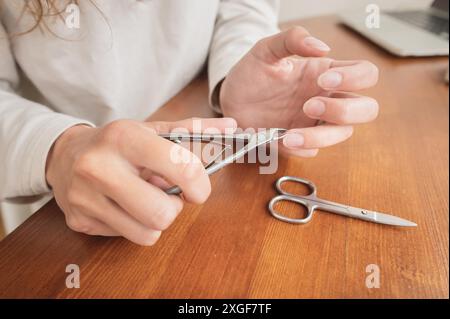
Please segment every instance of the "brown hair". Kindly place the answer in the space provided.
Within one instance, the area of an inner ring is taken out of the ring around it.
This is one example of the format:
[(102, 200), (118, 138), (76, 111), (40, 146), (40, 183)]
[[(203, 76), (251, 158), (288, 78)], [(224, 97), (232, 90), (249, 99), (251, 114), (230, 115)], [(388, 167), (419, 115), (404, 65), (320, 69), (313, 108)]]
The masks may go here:
[[(18, 36), (26, 34), (38, 29), (42, 31), (47, 31), (57, 37), (60, 37), (53, 32), (47, 23), (47, 18), (52, 18), (64, 20), (62, 15), (69, 4), (74, 4), (78, 5), (81, 0), (23, 0), (24, 3), (19, 17), (17, 23), (21, 23), (20, 22), (25, 14), (28, 14), (32, 16), (34, 20), (32, 26), (23, 31), (14, 34), (10, 34), (10, 37)], [(95, 3), (95, 0), (86, 0), (98, 10), (105, 21), (107, 22), (106, 18)], [(2, 0), (0, 0), (0, 10), (1, 8), (1, 4)]]

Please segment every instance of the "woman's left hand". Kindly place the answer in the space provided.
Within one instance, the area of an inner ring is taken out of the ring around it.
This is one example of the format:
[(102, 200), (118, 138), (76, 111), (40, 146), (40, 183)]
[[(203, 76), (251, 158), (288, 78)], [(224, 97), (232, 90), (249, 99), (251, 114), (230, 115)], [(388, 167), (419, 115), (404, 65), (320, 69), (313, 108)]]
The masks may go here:
[[(225, 116), (236, 118), (240, 127), (267, 128), (273, 127), (288, 128), (290, 133), (283, 139), (282, 151), (291, 155), (307, 157), (315, 156), (319, 149), (342, 142), (350, 137), (353, 131), (353, 124), (368, 122), (374, 120), (378, 114), (378, 102), (372, 98), (358, 95), (353, 92), (374, 86), (378, 80), (378, 68), (368, 61), (339, 61), (324, 57), (330, 50), (326, 44), (310, 35), (306, 30), (300, 27), (296, 27), (264, 39), (257, 43), (230, 72), (222, 84), (220, 94), (220, 104)], [(326, 124), (317, 126), (319, 120)]]

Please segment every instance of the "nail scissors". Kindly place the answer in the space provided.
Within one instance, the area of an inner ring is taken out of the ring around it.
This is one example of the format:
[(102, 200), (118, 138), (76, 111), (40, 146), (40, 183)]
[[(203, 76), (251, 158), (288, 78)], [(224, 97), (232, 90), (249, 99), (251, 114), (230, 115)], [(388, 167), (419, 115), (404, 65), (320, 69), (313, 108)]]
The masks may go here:
[[(178, 144), (184, 141), (199, 142), (211, 142), (219, 140), (222, 141), (235, 142), (239, 141), (246, 144), (241, 149), (219, 161), (215, 159), (205, 166), (206, 171), (208, 175), (211, 175), (228, 165), (236, 161), (244, 156), (251, 151), (263, 145), (269, 144), (273, 141), (277, 141), (283, 138), (288, 130), (285, 129), (273, 128), (252, 133), (222, 134), (189, 133), (180, 133), (176, 132), (159, 134), (159, 136)], [(177, 186), (173, 186), (165, 191), (167, 194), (174, 195), (179, 195), (183, 191)]]
[[(314, 183), (308, 180), (296, 177), (288, 176), (283, 176), (277, 180), (275, 185), (276, 189), (280, 195), (274, 197), (268, 204), (268, 208), (273, 217), (285, 222), (297, 224), (305, 224), (311, 221), (313, 214), (316, 210), (320, 210), (345, 216), (359, 219), (370, 222), (395, 226), (407, 226), (412, 227), (418, 225), (413, 222), (391, 215), (383, 213), (352, 207), (329, 201), (327, 201), (317, 197), (317, 188)], [(306, 208), (306, 217), (302, 218), (291, 218), (281, 214), (274, 208), (275, 204), (282, 201), (294, 202), (301, 205)], [(282, 184), (286, 182), (293, 182), (305, 185), (309, 190), (308, 195), (302, 195), (292, 194), (282, 189)]]

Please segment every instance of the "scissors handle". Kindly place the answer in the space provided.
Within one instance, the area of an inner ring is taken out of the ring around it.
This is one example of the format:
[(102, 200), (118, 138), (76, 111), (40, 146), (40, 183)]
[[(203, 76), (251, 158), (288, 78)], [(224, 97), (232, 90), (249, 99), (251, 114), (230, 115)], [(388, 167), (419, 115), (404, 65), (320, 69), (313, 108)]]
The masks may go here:
[(293, 194), (283, 190), (282, 185), (286, 182), (293, 182), (307, 186), (309, 192), (310, 193), (302, 197), (310, 196), (316, 196), (317, 192), (317, 188), (315, 184), (307, 179), (303, 179), (298, 177), (290, 176), (284, 176), (279, 178), (276, 182), (276, 188), (279, 193), (283, 195), (286, 195), (294, 197), (301, 197), (303, 196), (301, 195)]
[[(273, 217), (285, 222), (297, 224), (305, 224), (309, 222), (312, 218), (314, 211), (317, 207), (315, 203), (317, 189), (314, 183), (308, 180), (296, 177), (290, 176), (283, 176), (277, 180), (275, 186), (277, 190), (280, 195), (273, 198), (269, 203), (268, 208)], [(275, 204), (281, 201), (293, 202), (305, 207), (306, 211), (306, 216), (303, 218), (291, 218), (284, 215), (278, 212), (275, 208)], [(306, 195), (301, 195), (293, 194), (283, 190), (282, 185), (286, 182), (293, 182), (297, 183), (302, 184), (308, 187), (309, 193)]]
[[(299, 224), (305, 224), (309, 222), (312, 218), (315, 208), (315, 207), (309, 204), (306, 200), (301, 197), (296, 197), (288, 195), (279, 195), (271, 199), (268, 206), (269, 211), (273, 217), (280, 220), (288, 223)], [(306, 216), (303, 218), (291, 218), (284, 215), (278, 212), (275, 208), (275, 204), (282, 201), (287, 201), (296, 203), (306, 208)]]

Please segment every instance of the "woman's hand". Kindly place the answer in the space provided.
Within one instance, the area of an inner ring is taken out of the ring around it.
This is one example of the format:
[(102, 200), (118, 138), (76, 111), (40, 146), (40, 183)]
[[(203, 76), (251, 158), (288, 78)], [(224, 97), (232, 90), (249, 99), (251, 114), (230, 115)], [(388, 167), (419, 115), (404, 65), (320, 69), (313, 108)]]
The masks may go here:
[[(140, 245), (152, 245), (157, 241), (161, 234), (174, 220), (182, 209), (184, 201), (178, 196), (168, 195), (159, 187), (180, 186), (185, 200), (194, 203), (203, 203), (209, 195), (211, 190), (209, 178), (200, 160), (186, 149), (158, 136), (158, 132), (169, 132), (180, 127), (192, 131), (193, 119), (177, 122), (159, 122), (147, 123), (125, 120), (120, 120), (99, 128), (92, 128), (85, 126), (76, 126), (69, 129), (56, 141), (47, 161), (47, 181), (53, 189), (56, 201), (65, 214), (67, 225), (73, 230), (91, 235), (122, 236)], [(204, 119), (201, 123), (203, 128), (215, 128), (222, 132), (225, 128), (236, 127), (236, 122), (231, 119)], [(190, 157), (190, 161), (180, 161), (174, 160), (173, 154), (185, 159)]]
[[(378, 104), (374, 99), (352, 93), (375, 85), (378, 79), (378, 68), (368, 61), (339, 61), (324, 57), (330, 50), (326, 44), (313, 37), (303, 28), (296, 27), (260, 41), (231, 71), (223, 83), (220, 92), (220, 102), (224, 115), (235, 118), (241, 127), (266, 128), (272, 127), (289, 128), (290, 132), (283, 141), (284, 146), (281, 150), (289, 154), (308, 157), (315, 156), (320, 148), (332, 145), (344, 141), (352, 135), (352, 124), (372, 121), (378, 115)], [(327, 124), (317, 126), (319, 119)]]

